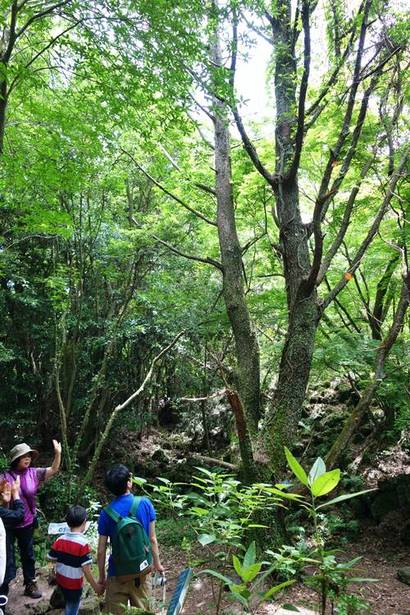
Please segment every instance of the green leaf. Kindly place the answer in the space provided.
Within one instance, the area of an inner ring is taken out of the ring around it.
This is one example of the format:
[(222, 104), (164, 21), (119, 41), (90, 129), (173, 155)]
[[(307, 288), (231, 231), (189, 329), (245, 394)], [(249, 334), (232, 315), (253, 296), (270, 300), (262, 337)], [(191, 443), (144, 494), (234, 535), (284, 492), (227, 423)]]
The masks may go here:
[(314, 482), (311, 487), (311, 491), (314, 497), (319, 497), (325, 495), (331, 491), (337, 486), (340, 481), (341, 472), (340, 469), (334, 469), (318, 477)]
[(239, 595), (246, 599), (248, 599), (249, 598), (251, 594), (249, 590), (246, 586), (246, 585), (242, 583), (243, 584), (231, 584), (229, 587), (230, 591), (235, 594), (236, 598)]
[(242, 567), (241, 577), (245, 583), (248, 583), (254, 580), (255, 578), (259, 573), (261, 569), (262, 565), (262, 563), (255, 563), (250, 566), (245, 568), (246, 567)]
[(286, 587), (287, 587), (295, 583), (295, 580), (289, 580), (284, 582), (269, 589), (268, 591), (263, 594), (263, 600), (267, 600), (271, 598), (274, 595)]
[(198, 540), (202, 546), (205, 546), (214, 542), (215, 542), (216, 538), (216, 536), (209, 534), (203, 534), (198, 537)]
[(209, 514), (209, 513), (208, 509), (205, 509), (201, 507), (193, 507), (191, 508), (191, 512), (192, 512), (199, 516), (205, 516)]
[(380, 579), (373, 578), (359, 577), (351, 577), (353, 578), (349, 578), (349, 583), (376, 583), (380, 581)]
[(243, 562), (243, 566), (245, 567), (249, 567), (251, 565), (255, 563), (256, 557), (256, 544), (254, 540), (249, 546), (244, 556)]
[(291, 604), (286, 603), (284, 604), (283, 604), (281, 608), (284, 610), (286, 610), (294, 612), (300, 612), (298, 608), (295, 606)]
[(308, 486), (308, 478), (306, 472), (293, 455), (287, 447), (283, 447), (285, 448), (285, 453), (288, 465), (300, 482), (306, 486)]
[(146, 479), (138, 477), (133, 476), (132, 478), (132, 482), (137, 485), (139, 486), (143, 486), (146, 482), (147, 483)]
[(347, 494), (339, 496), (335, 498), (317, 506), (317, 509), (323, 508), (342, 501), (348, 500), (355, 497), (377, 490), (378, 489), (374, 488), (372, 489), (362, 490), (362, 491), (351, 494)]
[(317, 478), (323, 475), (326, 471), (326, 466), (322, 458), (318, 457), (314, 463), (309, 473), (308, 478), (309, 485), (312, 485), (316, 479)]
[(276, 495), (280, 498), (289, 499), (287, 500), (296, 501), (303, 499), (303, 496), (299, 494), (294, 494), (285, 492), (275, 488), (276, 487), (271, 487), (269, 488), (265, 488), (264, 492), (265, 491), (272, 494)]
[(234, 568), (237, 574), (242, 578), (242, 566), (239, 560), (239, 558), (235, 555), (233, 555), (233, 562)]
[(233, 580), (228, 577), (218, 572), (211, 569), (206, 569), (202, 570), (197, 573), (198, 576), (204, 574), (206, 574), (214, 577), (218, 579), (228, 586), (234, 585)]

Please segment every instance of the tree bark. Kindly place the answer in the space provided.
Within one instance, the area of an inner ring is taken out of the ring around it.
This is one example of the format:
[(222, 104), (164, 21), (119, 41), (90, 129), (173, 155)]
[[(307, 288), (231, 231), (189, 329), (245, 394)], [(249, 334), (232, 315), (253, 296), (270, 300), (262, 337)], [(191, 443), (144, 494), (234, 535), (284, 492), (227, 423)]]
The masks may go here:
[[(278, 13), (281, 17), (272, 22), (276, 42), (275, 80), (276, 122), (275, 143), (277, 184), (273, 185), (280, 233), (280, 249), (283, 261), (288, 307), (288, 329), (281, 359), (277, 386), (272, 405), (267, 412), (264, 438), (273, 472), (279, 475), (285, 464), (284, 445), (290, 445), (297, 430), (308, 382), (319, 316), (315, 284), (307, 284), (311, 269), (308, 240), (308, 231), (301, 218), (296, 160), (300, 155), (301, 144), (298, 140), (298, 132), (303, 131), (303, 121), (304, 109), (299, 107), (299, 112), (296, 118), (296, 87), (297, 79), (291, 18), (291, 0), (279, 0)], [(310, 44), (305, 37), (305, 67), (304, 76), (308, 76), (310, 57)], [(304, 3), (302, 18), (308, 32), (308, 5)], [(302, 85), (299, 97), (303, 96)]]
[[(219, 241), (223, 271), (223, 295), (235, 342), (239, 394), (250, 432), (256, 434), (260, 415), (260, 357), (258, 340), (251, 321), (244, 290), (242, 251), (237, 233), (232, 188), (228, 110), (225, 104), (218, 97), (214, 95), (214, 129), (217, 211), (217, 220)], [(213, 45), (213, 60), (216, 66), (222, 66), (222, 62), (217, 28)]]

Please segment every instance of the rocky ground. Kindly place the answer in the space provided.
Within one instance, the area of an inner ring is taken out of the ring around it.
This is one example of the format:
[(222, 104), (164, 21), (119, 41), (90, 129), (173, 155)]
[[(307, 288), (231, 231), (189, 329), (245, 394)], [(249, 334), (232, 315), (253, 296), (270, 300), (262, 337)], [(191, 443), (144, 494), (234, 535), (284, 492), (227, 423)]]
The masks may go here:
[[(373, 526), (364, 526), (360, 540), (353, 544), (348, 544), (345, 549), (347, 557), (352, 558), (359, 555), (363, 557), (359, 572), (360, 576), (376, 578), (378, 582), (360, 585), (355, 591), (370, 603), (369, 615), (410, 615), (410, 586), (397, 580), (397, 569), (410, 565), (410, 556), (408, 550), (398, 543), (392, 535), (381, 536), (376, 533)], [(24, 597), (20, 575), (12, 587), (8, 611), (9, 615), (38, 614), (46, 613), (53, 615), (63, 611), (50, 609), (49, 600), (52, 590), (47, 583), (47, 572), (40, 572), (39, 584), (43, 592), (43, 599), (34, 601)], [(210, 580), (206, 577), (200, 576), (192, 581), (183, 611), (184, 615), (212, 615), (215, 611), (215, 601)], [(262, 606), (257, 610), (257, 615), (285, 615), (291, 611), (281, 610), (281, 604), (290, 603), (298, 606), (300, 615), (315, 615), (315, 596), (304, 588), (294, 587), (280, 597), (276, 603)], [(163, 558), (169, 580), (167, 586), (167, 600), (171, 596), (176, 584), (178, 572), (187, 565), (186, 556), (184, 552), (174, 547), (163, 549)], [(100, 604), (88, 588), (79, 615), (97, 615), (100, 611)], [(229, 602), (224, 595), (223, 603), (224, 613), (232, 615), (242, 613), (242, 609)], [(157, 589), (157, 612), (160, 613), (160, 593)]]
[[(356, 591), (371, 604), (367, 615), (410, 615), (410, 567), (403, 575), (404, 583), (397, 579), (397, 570), (410, 566), (410, 516), (410, 434), (407, 441), (374, 455), (366, 447), (369, 430), (366, 426), (357, 435), (354, 442), (354, 462), (344, 469), (358, 484), (342, 486), (354, 491), (370, 487), (378, 488), (372, 494), (352, 500), (352, 516), (360, 519), (361, 529), (357, 539), (345, 547), (346, 558), (363, 557), (359, 576), (375, 578), (376, 582), (357, 586)], [(203, 434), (199, 431), (192, 433), (183, 429), (176, 432), (158, 428), (143, 434), (136, 434), (124, 429), (121, 437), (113, 439), (109, 451), (109, 459), (120, 459), (129, 465), (137, 476), (144, 476), (149, 480), (159, 476), (167, 476), (171, 481), (190, 480), (194, 466), (199, 465), (197, 455), (203, 452), (201, 444)], [(345, 384), (336, 384), (312, 393), (303, 419), (304, 431), (297, 454), (307, 466), (318, 453), (325, 457), (328, 446), (340, 429), (353, 403), (352, 392)], [(47, 573), (40, 573), (39, 583), (44, 595), (39, 602), (24, 598), (20, 576), (12, 586), (8, 611), (10, 615), (53, 613), (61, 613), (61, 610), (50, 610), (49, 599), (52, 591), (47, 582)], [(214, 615), (216, 598), (209, 577), (199, 576), (192, 581), (183, 613), (187, 615)], [(294, 586), (275, 603), (259, 607), (256, 615), (285, 615), (292, 612), (280, 609), (285, 602), (296, 605), (302, 615), (314, 615), (317, 598), (305, 588)], [(180, 570), (188, 566), (187, 553), (174, 547), (162, 547), (162, 554), (168, 577), (167, 596), (171, 596)], [(219, 399), (212, 414), (212, 435), (226, 445), (227, 419)], [(93, 615), (100, 612), (100, 603), (88, 589), (81, 610), (80, 615)], [(242, 609), (229, 602), (225, 593), (222, 598), (224, 615), (243, 613)], [(231, 457), (229, 448), (225, 448), (224, 459), (232, 463), (236, 463), (235, 452)], [(102, 484), (102, 476), (97, 476), (98, 485)]]

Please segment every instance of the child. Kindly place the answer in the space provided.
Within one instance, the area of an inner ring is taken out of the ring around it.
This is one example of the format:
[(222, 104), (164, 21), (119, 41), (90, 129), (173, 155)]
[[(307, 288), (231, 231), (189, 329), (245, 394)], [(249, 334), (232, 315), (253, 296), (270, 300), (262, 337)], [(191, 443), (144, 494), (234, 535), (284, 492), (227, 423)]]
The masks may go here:
[(61, 589), (65, 599), (65, 615), (77, 615), (80, 605), (84, 575), (97, 594), (102, 594), (104, 590), (103, 586), (95, 581), (91, 569), (92, 560), (89, 546), (84, 534), (88, 512), (83, 507), (77, 505), (70, 508), (66, 516), (66, 521), (70, 531), (59, 537), (53, 544), (48, 555), (48, 559), (56, 563), (56, 580)]
[(0, 590), (0, 595), (8, 595), (10, 581), (16, 577), (16, 569), (14, 557), (13, 540), (13, 528), (18, 524), (22, 522), (24, 515), (24, 507), (20, 497), (20, 478), (18, 477), (12, 484), (6, 480), (0, 480), (0, 518), (2, 519), (6, 533), (6, 556), (5, 575)]
[[(112, 540), (116, 530), (116, 523), (105, 510), (101, 511), (98, 524), (99, 541), (98, 545), (97, 560), (99, 568), (99, 582), (106, 587), (106, 601), (103, 612), (115, 615), (122, 614), (126, 605), (130, 602), (131, 606), (147, 609), (149, 605), (149, 586), (148, 575), (138, 575), (125, 583), (117, 579), (114, 558), (110, 556), (108, 568), (108, 579), (106, 580), (105, 564), (108, 539)], [(134, 502), (134, 497), (131, 491), (133, 483), (131, 474), (128, 468), (121, 464), (117, 464), (106, 473), (105, 484), (115, 498), (110, 504), (110, 508), (121, 517), (127, 517), (132, 509)], [(151, 502), (147, 497), (143, 497), (136, 511), (135, 516), (143, 527), (151, 543), (154, 570), (162, 574), (164, 570), (160, 560), (159, 550), (155, 526), (156, 512)]]

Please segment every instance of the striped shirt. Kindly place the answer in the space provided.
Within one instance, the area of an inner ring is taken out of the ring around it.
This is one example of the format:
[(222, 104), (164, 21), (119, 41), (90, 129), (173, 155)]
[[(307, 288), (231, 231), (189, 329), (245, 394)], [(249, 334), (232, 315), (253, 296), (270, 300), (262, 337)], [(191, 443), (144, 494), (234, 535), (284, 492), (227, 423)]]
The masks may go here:
[(92, 560), (89, 545), (86, 538), (82, 533), (72, 532), (67, 532), (56, 540), (51, 547), (48, 556), (49, 560), (56, 562), (56, 580), (59, 586), (68, 590), (80, 590), (83, 585), (83, 566), (91, 564)]

